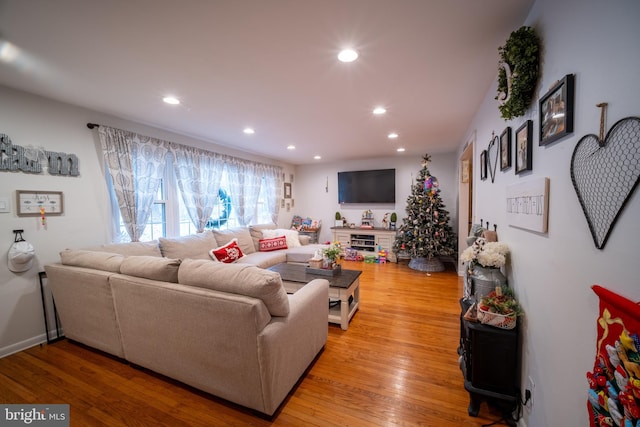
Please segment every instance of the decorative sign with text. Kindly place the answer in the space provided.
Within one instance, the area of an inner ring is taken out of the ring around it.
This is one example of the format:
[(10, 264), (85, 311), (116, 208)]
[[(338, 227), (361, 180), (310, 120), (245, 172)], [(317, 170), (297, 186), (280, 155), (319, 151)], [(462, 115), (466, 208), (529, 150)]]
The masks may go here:
[(74, 154), (68, 154), (60, 152), (47, 151), (43, 149), (23, 147), (12, 143), (8, 135), (4, 134), (0, 134), (0, 171), (21, 171), (27, 173), (37, 174), (42, 173), (42, 166), (40, 159), (46, 160), (49, 175), (74, 176), (79, 176), (78, 163), (78, 157)]
[(525, 182), (518, 183), (507, 186), (506, 191), (506, 217), (509, 225), (542, 233), (546, 233), (548, 229), (548, 218), (549, 190), (550, 182), (549, 178), (544, 177), (529, 180)]

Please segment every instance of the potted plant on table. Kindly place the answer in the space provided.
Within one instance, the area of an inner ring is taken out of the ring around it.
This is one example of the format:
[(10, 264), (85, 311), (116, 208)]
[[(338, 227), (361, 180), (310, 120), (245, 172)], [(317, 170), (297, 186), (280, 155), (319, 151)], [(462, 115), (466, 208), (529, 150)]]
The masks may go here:
[(390, 230), (395, 230), (396, 228), (397, 216), (396, 212), (392, 212), (390, 216), (390, 222), (389, 226)]
[(323, 262), (323, 268), (334, 269), (338, 267), (337, 261), (340, 255), (341, 251), (339, 246), (335, 245), (323, 250), (323, 255), (326, 260), (326, 267)]
[(478, 311), (477, 318), (482, 323), (504, 329), (513, 329), (516, 325), (517, 317), (523, 314), (522, 310), (513, 293), (513, 290), (509, 288), (502, 289), (501, 287), (497, 287), (497, 289), (482, 297), (478, 305)]

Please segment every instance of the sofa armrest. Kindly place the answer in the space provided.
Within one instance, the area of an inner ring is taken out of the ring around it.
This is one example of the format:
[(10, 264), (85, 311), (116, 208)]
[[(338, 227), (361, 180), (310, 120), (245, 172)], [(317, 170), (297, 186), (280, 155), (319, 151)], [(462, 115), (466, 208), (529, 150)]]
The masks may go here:
[(258, 345), (265, 405), (268, 413), (273, 413), (327, 342), (328, 332), (328, 294), (329, 284), (326, 279), (317, 279), (308, 283), (295, 293), (289, 296), (290, 302), (290, 314), (286, 317), (273, 317), (271, 321), (258, 336)]

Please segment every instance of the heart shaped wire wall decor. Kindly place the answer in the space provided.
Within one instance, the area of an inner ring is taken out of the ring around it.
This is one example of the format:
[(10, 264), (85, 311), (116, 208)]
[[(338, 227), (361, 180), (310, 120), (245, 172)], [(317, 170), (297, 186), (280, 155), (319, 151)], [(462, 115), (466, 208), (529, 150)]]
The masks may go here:
[(603, 249), (623, 209), (640, 182), (640, 118), (636, 117), (624, 118), (615, 123), (603, 139), (606, 103), (596, 105), (602, 107), (601, 118), (600, 135), (589, 134), (582, 137), (578, 142), (574, 150), (571, 161), (571, 179), (589, 226), (596, 248)]

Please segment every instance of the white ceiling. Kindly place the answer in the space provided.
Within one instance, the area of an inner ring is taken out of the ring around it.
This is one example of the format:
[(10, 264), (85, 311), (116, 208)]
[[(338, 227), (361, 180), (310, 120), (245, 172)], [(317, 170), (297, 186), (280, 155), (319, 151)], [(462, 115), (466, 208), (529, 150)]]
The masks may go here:
[[(313, 155), (322, 155), (320, 162), (454, 151), (465, 138), (469, 123), (497, 75), (498, 48), (524, 20), (534, 0), (63, 0), (0, 0), (0, 42), (6, 42), (0, 54), (0, 84), (293, 164), (314, 164)], [(361, 57), (351, 64), (337, 62), (336, 54), (344, 46), (355, 46)], [(181, 98), (183, 104), (171, 107), (160, 100), (169, 93)], [(374, 106), (384, 105), (389, 113), (381, 117), (370, 114)], [(252, 137), (242, 133), (246, 125), (257, 129)], [(385, 136), (394, 130), (400, 138), (391, 141)], [(395, 151), (399, 146), (407, 148), (403, 155)], [(285, 149), (291, 143), (296, 150)]]

